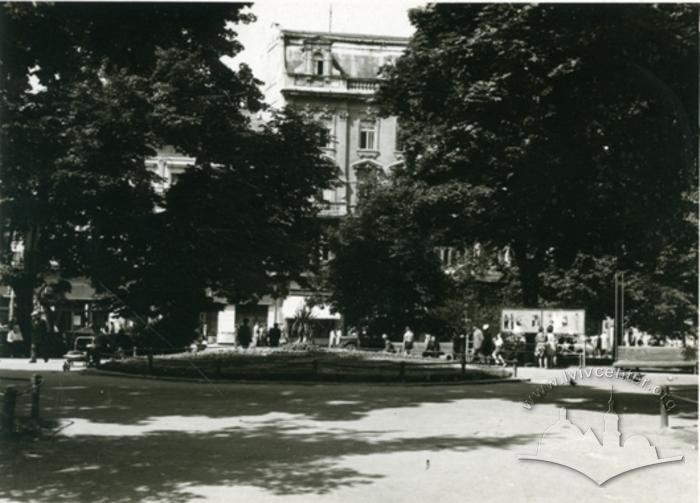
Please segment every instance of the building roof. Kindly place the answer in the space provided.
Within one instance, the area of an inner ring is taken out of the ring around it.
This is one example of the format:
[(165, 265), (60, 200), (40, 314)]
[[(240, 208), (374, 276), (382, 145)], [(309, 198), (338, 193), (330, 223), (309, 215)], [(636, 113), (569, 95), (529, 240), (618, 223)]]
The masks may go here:
[(391, 45), (406, 45), (410, 38), (393, 36), (347, 33), (309, 31), (293, 30), (281, 29), (282, 36), (289, 37), (312, 38), (316, 37), (325, 39), (330, 41), (345, 42), (351, 42), (368, 44)]

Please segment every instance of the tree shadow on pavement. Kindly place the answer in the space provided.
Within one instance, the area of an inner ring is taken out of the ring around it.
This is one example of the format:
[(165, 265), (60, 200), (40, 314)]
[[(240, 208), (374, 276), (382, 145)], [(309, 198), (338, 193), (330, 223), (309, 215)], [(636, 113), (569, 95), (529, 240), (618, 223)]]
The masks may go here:
[[(523, 435), (471, 438), (435, 436), (377, 441), (375, 432), (356, 433), (346, 430), (319, 433), (309, 436), (295, 434), (282, 428), (266, 425), (252, 431), (231, 429), (214, 433), (194, 434), (179, 432), (162, 432), (130, 437), (106, 437), (84, 436), (60, 438), (27, 446), (4, 445), (0, 457), (1, 491), (14, 501), (38, 501), (52, 503), (64, 501), (125, 502), (154, 499), (172, 502), (192, 501), (198, 496), (189, 490), (188, 486), (254, 486), (278, 495), (307, 493), (324, 494), (341, 487), (368, 484), (383, 478), (383, 474), (361, 471), (341, 465), (343, 456), (431, 450), (467, 451), (482, 448), (503, 448), (532, 442), (537, 435)], [(422, 469), (422, 456), (413, 469)]]
[[(413, 407), (425, 404), (449, 403), (459, 400), (503, 400), (512, 402), (519, 407), (533, 394), (539, 394), (533, 401), (534, 405), (551, 405), (573, 409), (600, 411), (607, 410), (609, 389), (582, 384), (575, 386), (564, 384), (554, 386), (542, 393), (543, 385), (530, 382), (474, 385), (407, 386), (367, 384), (300, 384), (278, 383), (237, 384), (225, 383), (193, 383), (135, 379), (116, 379), (73, 375), (69, 382), (61, 383), (62, 375), (48, 376), (42, 397), (42, 407), (54, 417), (80, 417), (97, 422), (118, 422), (122, 424), (137, 424), (151, 417), (165, 415), (205, 415), (211, 417), (223, 417), (264, 414), (274, 412), (303, 415), (311, 419), (322, 421), (357, 420), (378, 409)], [(615, 388), (615, 402), (620, 413), (652, 415), (659, 415), (659, 397), (650, 392), (624, 391)], [(679, 401), (673, 413), (697, 419), (697, 404)]]

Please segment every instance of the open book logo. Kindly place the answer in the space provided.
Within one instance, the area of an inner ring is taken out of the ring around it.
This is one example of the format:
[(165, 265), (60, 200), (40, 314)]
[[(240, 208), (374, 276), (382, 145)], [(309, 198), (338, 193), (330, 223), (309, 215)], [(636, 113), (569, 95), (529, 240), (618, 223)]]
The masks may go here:
[(567, 418), (567, 412), (565, 408), (560, 409), (559, 420), (547, 429), (541, 437), (536, 455), (520, 455), (518, 459), (547, 462), (562, 465), (577, 471), (600, 485), (619, 475), (639, 468), (671, 462), (682, 461), (683, 455), (659, 459), (656, 449), (644, 436), (636, 435), (628, 438), (622, 446), (618, 426), (619, 418), (614, 409), (612, 391), (608, 410), (604, 415), (604, 427), (602, 443), (590, 428), (583, 432)]

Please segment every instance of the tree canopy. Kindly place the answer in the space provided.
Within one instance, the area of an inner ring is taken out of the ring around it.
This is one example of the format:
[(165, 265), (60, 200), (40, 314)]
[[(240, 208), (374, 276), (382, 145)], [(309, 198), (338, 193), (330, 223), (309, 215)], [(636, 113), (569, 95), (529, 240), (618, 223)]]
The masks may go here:
[[(0, 4), (0, 156), (2, 281), (12, 286), (17, 296), (19, 323), (26, 334), (35, 290), (51, 270), (63, 276), (88, 275), (100, 287), (116, 293), (142, 315), (163, 315), (165, 311), (196, 310), (197, 304), (183, 305), (183, 297), (151, 299), (161, 308), (146, 307), (145, 291), (175, 291), (169, 286), (184, 266), (177, 287), (193, 289), (187, 298), (201, 298), (203, 288), (212, 286), (237, 297), (257, 293), (270, 286), (264, 275), (286, 277), (300, 269), (302, 250), (308, 248), (311, 232), (306, 222), (315, 208), (315, 195), (330, 184), (334, 170), (320, 158), (318, 129), (293, 116), (281, 116), (268, 127), (253, 128), (251, 114), (264, 108), (257, 81), (245, 64), (233, 71), (221, 62), (222, 56), (233, 56), (242, 49), (232, 26), (251, 17), (242, 13), (245, 4)], [(195, 166), (165, 199), (154, 190), (155, 174), (145, 168), (145, 160), (165, 145), (196, 159)], [(252, 256), (265, 248), (267, 252), (254, 266)], [(293, 246), (291, 236), (309, 238)], [(190, 266), (192, 257), (198, 257), (196, 266)]]
[(578, 5), (440, 4), (410, 11), (416, 31), (404, 55), (385, 72), (389, 79), (381, 86), (378, 98), (386, 114), (397, 115), (401, 126), (408, 175), (428, 186), (420, 195), (417, 215), (440, 234), (445, 245), (477, 241), (511, 248), (520, 274), (524, 305), (539, 304), (541, 273), (551, 258), (561, 267), (569, 267), (580, 253), (615, 256), (618, 268), (652, 271), (659, 255), (687, 225), (685, 214), (696, 211), (681, 195), (696, 188), (697, 88), (697, 6), (680, 5)]
[(448, 278), (441, 269), (439, 258), (435, 250), (435, 241), (416, 224), (412, 206), (417, 192), (414, 184), (398, 179), (391, 181), (372, 173), (365, 173), (359, 189), (363, 196), (359, 198), (356, 211), (344, 219), (331, 241), (332, 258), (328, 265), (326, 285), (331, 292), (331, 303), (343, 313), (348, 324), (358, 326), (366, 325), (374, 333), (401, 334), (405, 326), (409, 325), (415, 330), (435, 329), (435, 318), (430, 311), (442, 305), (449, 287)]

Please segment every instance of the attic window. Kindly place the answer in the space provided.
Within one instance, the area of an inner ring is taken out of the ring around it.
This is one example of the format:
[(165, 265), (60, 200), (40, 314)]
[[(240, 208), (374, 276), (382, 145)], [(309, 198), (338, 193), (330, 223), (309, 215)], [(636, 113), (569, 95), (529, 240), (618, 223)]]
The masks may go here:
[(325, 75), (324, 68), (324, 61), (322, 53), (315, 53), (313, 56), (313, 71), (315, 75)]

